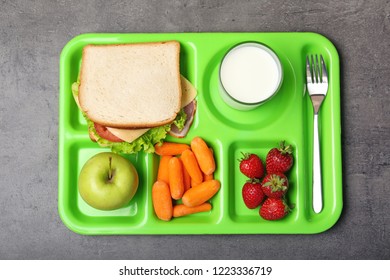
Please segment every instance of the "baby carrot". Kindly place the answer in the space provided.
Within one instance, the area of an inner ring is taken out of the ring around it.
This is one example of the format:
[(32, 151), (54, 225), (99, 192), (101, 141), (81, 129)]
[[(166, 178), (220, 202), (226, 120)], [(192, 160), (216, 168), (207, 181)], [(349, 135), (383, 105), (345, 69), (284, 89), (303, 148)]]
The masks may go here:
[(191, 142), (191, 148), (198, 162), (200, 169), (207, 175), (209, 175), (215, 171), (215, 162), (213, 154), (203, 139), (199, 137), (195, 137)]
[(186, 150), (182, 152), (181, 158), (184, 166), (192, 179), (197, 183), (201, 183), (203, 180), (203, 176), (202, 172), (199, 167), (198, 163), (194, 154), (191, 150)]
[(194, 187), (202, 183), (204, 181), (200, 182), (195, 182), (191, 177), (191, 187)]
[(177, 200), (181, 198), (183, 196), (184, 190), (184, 184), (183, 171), (182, 162), (176, 157), (172, 157), (169, 162), (169, 182), (170, 190), (172, 198)]
[(189, 207), (192, 207), (197, 206), (202, 204), (212, 197), (217, 193), (220, 188), (220, 182), (217, 180), (209, 180), (211, 181), (206, 181), (197, 186), (193, 187), (183, 194), (182, 200), (183, 204)]
[(204, 174), (203, 175), (203, 180), (206, 181), (213, 180), (214, 178), (214, 173), (212, 173), (208, 175)]
[(155, 153), (161, 156), (167, 155), (171, 155), (171, 156), (180, 154), (185, 150), (191, 149), (190, 148), (190, 146), (186, 144), (169, 142), (163, 142), (165, 143), (155, 145)]
[(179, 158), (181, 161), (183, 168), (182, 167), (183, 171), (183, 175), (184, 187), (184, 192), (188, 190), (190, 187), (191, 189), (191, 178), (188, 172), (184, 166), (183, 162), (182, 162), (181, 158)]
[(169, 184), (169, 160), (173, 157), (171, 156), (161, 156), (159, 165), (158, 169), (157, 180), (159, 181), (163, 181)]
[(153, 184), (152, 191), (152, 199), (154, 210), (158, 218), (162, 220), (167, 221), (171, 220), (173, 213), (173, 208), (172, 201), (168, 184), (163, 181), (157, 181)]
[(193, 207), (189, 207), (183, 204), (179, 204), (174, 206), (173, 209), (173, 217), (179, 217), (187, 215), (201, 212), (205, 212), (210, 211), (212, 207), (210, 203), (206, 202), (198, 206)]

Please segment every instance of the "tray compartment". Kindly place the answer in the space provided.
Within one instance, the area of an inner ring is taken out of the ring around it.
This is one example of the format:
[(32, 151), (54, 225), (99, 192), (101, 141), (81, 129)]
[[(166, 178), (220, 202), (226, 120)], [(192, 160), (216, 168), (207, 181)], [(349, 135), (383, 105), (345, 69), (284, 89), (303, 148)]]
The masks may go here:
[(88, 205), (81, 197), (78, 191), (78, 178), (81, 170), (86, 161), (94, 155), (109, 150), (103, 148), (97, 147), (97, 144), (90, 141), (89, 138), (83, 139), (73, 138), (75, 139), (69, 139), (65, 145), (65, 150), (66, 168), (70, 170), (69, 175), (63, 179), (68, 188), (62, 190), (65, 198), (61, 203), (65, 203), (61, 207), (63, 207), (69, 216), (66, 220), (74, 225), (80, 224), (81, 230), (89, 232), (97, 229), (105, 231), (110, 231), (118, 225), (128, 224), (131, 227), (142, 223), (146, 217), (148, 207), (147, 198), (149, 189), (145, 187), (148, 181), (147, 165), (147, 158), (141, 155), (125, 155), (125, 157), (131, 161), (137, 169), (139, 177), (139, 186), (136, 194), (129, 204), (119, 209), (110, 211), (103, 211), (95, 209)]
[[(223, 180), (220, 180), (221, 173), (223, 174), (220, 158), (221, 150), (221, 144), (217, 142), (209, 140), (205, 137), (206, 142), (213, 150), (217, 160), (216, 164), (217, 168), (214, 174), (214, 178), (221, 181), (221, 188), (217, 194), (209, 200), (212, 206), (212, 210), (209, 212), (198, 213), (187, 216), (172, 219), (168, 224), (198, 224), (211, 225), (219, 223), (223, 215), (223, 200), (222, 189), (224, 188), (223, 184)], [(157, 175), (160, 158), (160, 156), (153, 154), (147, 154), (146, 157), (150, 171), (147, 175), (148, 180), (147, 185), (149, 195), (147, 198), (149, 207), (147, 212), (148, 220), (159, 225), (165, 225), (167, 222), (159, 220), (155, 214), (153, 207), (151, 193), (152, 185), (157, 179)], [(189, 144), (189, 139), (179, 141), (175, 138), (168, 137), (167, 140)], [(173, 200), (174, 205), (183, 203), (180, 200)], [(149, 167), (153, 165), (153, 169)]]
[[(242, 198), (242, 188), (248, 178), (239, 171), (239, 161), (242, 157), (242, 153), (253, 153), (258, 155), (262, 160), (265, 165), (266, 156), (270, 148), (274, 147), (276, 139), (252, 139), (250, 140), (239, 140), (232, 142), (227, 151), (231, 163), (229, 166), (228, 174), (230, 183), (228, 192), (229, 196), (228, 203), (230, 205), (228, 213), (231, 219), (235, 222), (240, 223), (244, 223), (248, 222), (253, 223), (261, 223), (265, 221), (259, 217), (259, 208), (253, 209), (248, 209), (245, 205)], [(297, 198), (298, 194), (296, 170), (294, 166), (287, 175), (289, 182), (289, 189), (286, 197), (288, 204), (296, 206), (298, 202)], [(290, 215), (293, 219), (299, 212), (294, 211)]]
[(219, 121), (221, 125), (227, 126), (239, 130), (256, 130), (259, 128), (272, 125), (280, 118), (285, 116), (293, 105), (296, 92), (296, 74), (289, 61), (282, 56), (281, 57), (282, 66), (284, 70), (284, 77), (282, 85), (278, 93), (272, 99), (255, 109), (248, 111), (240, 111), (232, 108), (223, 101), (220, 95), (219, 72), (220, 63), (225, 52), (220, 52), (211, 59), (204, 69), (203, 84), (202, 90), (204, 103), (207, 107), (207, 111), (211, 114), (213, 118)]

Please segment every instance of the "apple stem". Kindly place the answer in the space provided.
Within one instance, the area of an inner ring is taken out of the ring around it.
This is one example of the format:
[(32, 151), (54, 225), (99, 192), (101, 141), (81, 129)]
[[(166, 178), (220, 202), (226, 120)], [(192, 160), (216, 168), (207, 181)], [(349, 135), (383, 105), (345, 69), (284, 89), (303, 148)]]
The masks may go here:
[(111, 165), (112, 161), (112, 157), (109, 157), (109, 169), (108, 173), (109, 171), (108, 175), (108, 179), (111, 180), (112, 178), (112, 166)]

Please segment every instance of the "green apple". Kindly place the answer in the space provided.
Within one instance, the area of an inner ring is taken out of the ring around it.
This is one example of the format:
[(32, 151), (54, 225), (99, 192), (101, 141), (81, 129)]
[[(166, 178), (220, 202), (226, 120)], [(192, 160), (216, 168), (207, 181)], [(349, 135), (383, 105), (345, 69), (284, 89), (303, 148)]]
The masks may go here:
[(117, 154), (110, 152), (102, 152), (90, 158), (82, 168), (79, 177), (78, 184), (80, 195), (86, 203), (95, 208), (101, 210), (112, 210), (120, 208), (127, 204), (133, 197), (137, 191), (139, 180), (137, 171), (131, 162), (127, 159)]

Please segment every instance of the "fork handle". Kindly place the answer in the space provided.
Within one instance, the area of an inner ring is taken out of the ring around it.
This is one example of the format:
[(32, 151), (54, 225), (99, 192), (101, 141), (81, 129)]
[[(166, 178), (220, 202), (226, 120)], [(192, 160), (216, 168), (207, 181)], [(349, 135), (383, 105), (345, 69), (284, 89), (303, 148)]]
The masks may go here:
[(322, 185), (321, 174), (320, 151), (320, 143), (319, 139), (318, 120), (318, 114), (314, 113), (314, 131), (313, 162), (313, 209), (315, 213), (317, 213), (321, 212), (323, 206), (322, 203)]

